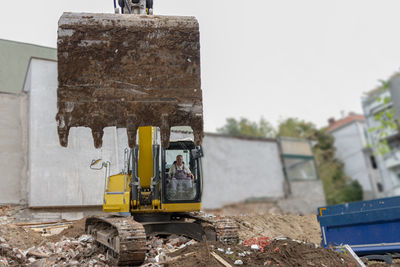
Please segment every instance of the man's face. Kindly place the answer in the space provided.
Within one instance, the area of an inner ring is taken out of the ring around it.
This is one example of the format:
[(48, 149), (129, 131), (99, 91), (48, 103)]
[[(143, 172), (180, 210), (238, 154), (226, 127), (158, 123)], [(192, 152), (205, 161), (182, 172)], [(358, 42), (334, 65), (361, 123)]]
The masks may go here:
[(183, 157), (181, 156), (177, 156), (176, 160), (178, 165), (182, 165), (183, 159)]

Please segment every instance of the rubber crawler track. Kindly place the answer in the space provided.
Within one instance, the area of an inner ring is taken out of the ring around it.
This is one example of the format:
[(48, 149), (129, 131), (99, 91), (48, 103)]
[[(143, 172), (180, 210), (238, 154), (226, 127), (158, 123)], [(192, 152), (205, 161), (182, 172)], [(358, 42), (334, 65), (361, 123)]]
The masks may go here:
[[(109, 257), (109, 261), (111, 265), (126, 266), (141, 265), (145, 259), (147, 250), (146, 243), (146, 236), (144, 228), (140, 223), (136, 222), (130, 217), (127, 218), (123, 217), (112, 217), (108, 218), (104, 217), (91, 217), (86, 220), (86, 227), (85, 225), (86, 232), (94, 236), (97, 242), (107, 247)], [(96, 231), (106, 231), (111, 234), (110, 243), (106, 245), (98, 241)]]

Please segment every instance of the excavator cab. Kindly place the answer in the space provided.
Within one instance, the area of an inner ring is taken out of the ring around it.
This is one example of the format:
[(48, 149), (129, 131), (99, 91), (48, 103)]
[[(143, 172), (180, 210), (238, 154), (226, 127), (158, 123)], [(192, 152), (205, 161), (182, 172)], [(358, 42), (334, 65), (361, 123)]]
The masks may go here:
[[(189, 202), (197, 203), (201, 202), (202, 175), (201, 166), (201, 158), (199, 155), (198, 151), (202, 151), (200, 147), (195, 147), (195, 144), (191, 141), (177, 141), (173, 142), (170, 142), (170, 146), (166, 149), (163, 149), (162, 160), (162, 165), (164, 168), (162, 172), (163, 176), (163, 187), (162, 185), (163, 193), (163, 203), (191, 203)], [(183, 164), (188, 167), (193, 177), (188, 175), (185, 179), (178, 179), (172, 176), (170, 170), (173, 165), (176, 164), (176, 160), (177, 156), (183, 156)]]
[[(171, 213), (193, 211), (200, 211), (201, 207), (202, 183), (202, 169), (201, 162), (202, 152), (201, 147), (195, 145), (194, 141), (188, 140), (177, 140), (170, 142), (168, 147), (164, 148), (155, 142), (154, 137), (157, 130), (155, 127), (139, 127), (139, 146), (131, 149), (125, 149), (124, 162), (124, 168), (121, 174), (110, 175), (110, 161), (102, 164), (105, 168), (105, 185), (103, 207), (104, 212), (113, 212), (130, 213), (133, 215), (143, 213)], [(189, 169), (191, 174), (184, 177), (175, 177), (171, 171), (171, 167), (175, 164), (177, 156), (182, 156), (184, 166)], [(90, 168), (97, 170), (99, 169), (92, 166), (98, 162), (93, 160)]]

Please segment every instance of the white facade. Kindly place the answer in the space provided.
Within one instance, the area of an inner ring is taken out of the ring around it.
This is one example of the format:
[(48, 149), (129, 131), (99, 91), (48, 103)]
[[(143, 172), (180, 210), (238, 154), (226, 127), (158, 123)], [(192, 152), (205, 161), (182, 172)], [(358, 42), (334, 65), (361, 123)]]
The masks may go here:
[(284, 182), (284, 176), (282, 170), (278, 145), (276, 141), (266, 141), (254, 139), (241, 139), (230, 137), (208, 134), (206, 134), (203, 143), (203, 150), (205, 155), (202, 162), (203, 164), (204, 182), (203, 205), (208, 208), (218, 208), (222, 205), (245, 201), (246, 199), (267, 197), (272, 198), (281, 198), (285, 195), (283, 190)]
[[(24, 89), (29, 92), (29, 178), (30, 182), (29, 191), (29, 207), (57, 206), (98, 205), (102, 202), (104, 186), (103, 174), (89, 169), (90, 160), (96, 158), (102, 158), (113, 162), (117, 161), (117, 140), (115, 128), (105, 128), (103, 147), (98, 150), (94, 148), (90, 128), (75, 128), (71, 129), (68, 148), (61, 147), (58, 140), (57, 125), (55, 118), (57, 111), (57, 98), (56, 94), (57, 84), (57, 62), (33, 59), (30, 65), (27, 82)], [(112, 164), (112, 172), (117, 172), (116, 164)]]
[(1, 180), (0, 193), (0, 203), (26, 203), (28, 159), (27, 155), (28, 147), (27, 141), (28, 135), (28, 127), (27, 94), (14, 94), (0, 93), (0, 166), (1, 172), (0, 176)]
[(373, 199), (381, 196), (378, 189), (378, 185), (381, 181), (377, 167), (373, 164), (373, 155), (370, 154), (368, 149), (367, 134), (367, 129), (364, 121), (360, 120), (354, 120), (338, 128), (334, 129), (330, 132), (335, 138), (334, 144), (336, 148), (336, 155), (344, 164), (344, 170), (346, 175), (359, 182), (363, 189), (364, 200)]
[[(377, 163), (380, 175), (382, 177), (383, 193), (384, 196), (391, 196), (400, 195), (400, 149), (395, 147), (391, 147), (391, 152), (387, 154), (383, 155), (375, 153)], [(385, 104), (378, 100), (378, 98), (383, 99), (386, 97), (390, 97), (390, 90), (379, 90), (377, 89), (370, 92), (367, 96), (363, 98), (362, 102), (367, 128), (371, 129), (379, 127), (379, 122), (374, 119), (375, 115), (382, 111), (392, 107), (392, 102)], [(385, 137), (381, 137), (378, 131), (369, 131), (368, 136), (368, 141), (372, 146), (374, 150), (379, 140), (383, 138), (390, 140), (397, 134), (397, 131), (385, 130), (389, 136)]]

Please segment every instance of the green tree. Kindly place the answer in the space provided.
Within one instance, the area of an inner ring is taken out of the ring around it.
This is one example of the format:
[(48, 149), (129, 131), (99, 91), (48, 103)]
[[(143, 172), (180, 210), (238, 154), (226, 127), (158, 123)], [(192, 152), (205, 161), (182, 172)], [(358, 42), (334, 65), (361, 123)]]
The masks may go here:
[(296, 118), (289, 118), (285, 120), (280, 122), (278, 128), (278, 132), (280, 136), (289, 137), (301, 138), (308, 139), (315, 139), (314, 137), (316, 126), (312, 123), (303, 121)]
[[(389, 106), (374, 115), (374, 120), (378, 122), (378, 127), (372, 127), (368, 129), (369, 133), (376, 135), (376, 142), (374, 145), (374, 152), (379, 155), (385, 155), (391, 152), (390, 146), (389, 146), (387, 138), (391, 132), (395, 131), (399, 131), (399, 122), (396, 116), (396, 112), (393, 106)], [(383, 106), (387, 106), (392, 100), (390, 96), (384, 97), (377, 97), (376, 101)], [(380, 80), (381, 85), (379, 89), (380, 92), (384, 92), (388, 91), (389, 87), (390, 81)]]
[(298, 118), (289, 118), (280, 122), (278, 128), (279, 128), (278, 135), (282, 137), (288, 137), (303, 138), (311, 140), (315, 142), (313, 149), (318, 170), (318, 172), (323, 184), (326, 200), (328, 204), (335, 204), (360, 200), (363, 198), (362, 186), (356, 181), (352, 181), (350, 177), (346, 176), (344, 172), (344, 164), (335, 158), (334, 137), (327, 132), (326, 128), (319, 129), (312, 123), (297, 119)]
[(235, 136), (246, 136), (261, 137), (272, 138), (276, 136), (276, 131), (271, 124), (262, 117), (261, 118), (258, 123), (254, 122), (242, 117), (238, 120), (234, 118), (227, 118), (224, 126), (217, 129), (217, 132), (220, 133)]

